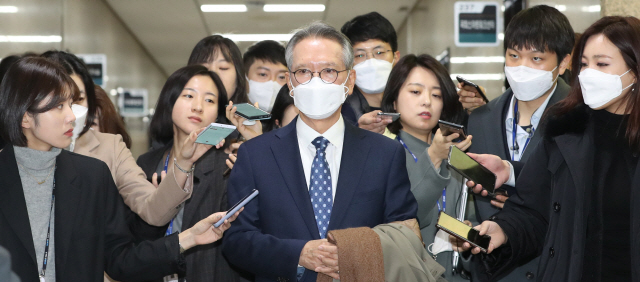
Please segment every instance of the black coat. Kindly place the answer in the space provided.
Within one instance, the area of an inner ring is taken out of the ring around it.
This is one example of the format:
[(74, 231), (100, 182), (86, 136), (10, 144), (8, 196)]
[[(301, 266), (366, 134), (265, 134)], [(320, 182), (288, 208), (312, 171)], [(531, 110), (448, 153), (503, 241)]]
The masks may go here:
[[(180, 270), (179, 265), (183, 258), (179, 253), (178, 236), (170, 236), (152, 242), (148, 241), (135, 245), (131, 244), (133, 240), (125, 219), (132, 213), (124, 203), (116, 187), (109, 169), (105, 163), (99, 160), (63, 150), (56, 158), (55, 180), (56, 184), (55, 211), (55, 264), (57, 281), (87, 281), (102, 282), (104, 270), (116, 280), (135, 281), (160, 277)], [(29, 222), (29, 218), (13, 147), (8, 144), (0, 153), (0, 214), (0, 245), (10, 251), (13, 270), (23, 282), (36, 282), (43, 262), (37, 260)], [(41, 247), (45, 242), (35, 242)]]
[[(227, 167), (225, 163), (228, 156), (222, 149), (212, 148), (197, 161), (194, 173), (194, 185), (191, 197), (185, 201), (182, 226), (182, 230), (188, 229), (204, 218), (216, 212), (225, 211), (227, 206), (226, 178), (222, 176)], [(215, 243), (203, 246), (196, 246), (185, 253), (187, 280), (191, 282), (202, 281), (230, 282), (241, 281), (238, 272), (233, 269), (222, 255), (221, 240)], [(165, 147), (147, 152), (139, 157), (137, 163), (150, 178), (156, 170), (159, 163), (164, 161), (163, 155), (173, 144), (172, 142)], [(146, 231), (150, 228), (155, 231), (150, 233), (145, 231), (149, 237), (145, 239), (155, 239), (163, 237), (169, 224), (162, 227), (145, 226)], [(165, 177), (173, 177), (171, 174)]]
[[(508, 237), (508, 243), (484, 258), (490, 273), (499, 276), (521, 263), (539, 255), (541, 256), (537, 277), (538, 281), (581, 281), (583, 258), (591, 254), (589, 246), (585, 246), (587, 225), (587, 216), (590, 209), (594, 162), (594, 125), (591, 115), (593, 111), (583, 105), (562, 116), (551, 116), (544, 140), (539, 145), (524, 167), (516, 183), (518, 194), (507, 201), (503, 210), (495, 216), (494, 221), (500, 225)], [(630, 233), (632, 276), (634, 282), (640, 280), (640, 235), (640, 196), (640, 165), (638, 165), (632, 180), (631, 193)]]

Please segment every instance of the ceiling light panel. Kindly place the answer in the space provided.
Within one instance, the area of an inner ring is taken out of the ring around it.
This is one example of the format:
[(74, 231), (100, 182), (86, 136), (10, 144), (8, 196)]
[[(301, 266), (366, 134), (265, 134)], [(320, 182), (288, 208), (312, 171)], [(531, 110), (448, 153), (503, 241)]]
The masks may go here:
[(15, 6), (0, 6), (0, 13), (16, 13), (18, 12), (18, 8)]
[(5, 35), (0, 35), (0, 42), (8, 42), (31, 43), (42, 43), (61, 42), (63, 37), (55, 35), (49, 36), (25, 36)]
[(201, 5), (201, 11), (204, 12), (246, 12), (247, 10), (247, 6), (245, 5)]
[(290, 4), (292, 5), (286, 4), (266, 4), (262, 7), (264, 12), (321, 12), (325, 11), (325, 5), (319, 4)]
[(230, 39), (235, 42), (256, 42), (265, 40), (284, 41), (289, 41), (293, 35), (291, 34), (219, 34), (222, 36)]

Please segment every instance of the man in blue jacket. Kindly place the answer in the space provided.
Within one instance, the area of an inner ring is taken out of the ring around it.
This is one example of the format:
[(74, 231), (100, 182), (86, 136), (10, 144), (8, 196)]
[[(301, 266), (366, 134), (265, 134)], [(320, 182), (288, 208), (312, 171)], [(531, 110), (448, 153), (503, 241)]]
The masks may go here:
[(289, 71), (286, 78), (300, 115), (286, 127), (268, 133), (244, 143), (239, 149), (238, 158), (228, 184), (228, 199), (231, 206), (254, 189), (260, 190), (259, 196), (245, 206), (245, 210), (225, 235), (223, 251), (231, 263), (256, 275), (256, 281), (316, 281), (318, 272), (339, 279), (337, 247), (326, 240), (328, 230), (365, 226), (373, 227), (379, 224), (416, 218), (417, 204), (410, 190), (403, 147), (387, 137), (358, 128), (343, 120), (340, 109), (346, 98), (353, 90), (355, 75), (353, 69), (353, 50), (347, 38), (337, 30), (323, 23), (314, 23), (295, 33), (285, 49)]

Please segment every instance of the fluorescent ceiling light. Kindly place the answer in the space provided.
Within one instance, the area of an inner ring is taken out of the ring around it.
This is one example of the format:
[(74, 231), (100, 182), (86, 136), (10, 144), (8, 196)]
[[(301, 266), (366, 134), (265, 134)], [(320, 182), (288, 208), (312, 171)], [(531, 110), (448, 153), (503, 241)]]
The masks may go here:
[(567, 6), (565, 5), (555, 5), (555, 8), (559, 11), (563, 12), (567, 10)]
[(219, 34), (222, 36), (231, 39), (232, 41), (239, 42), (243, 41), (248, 42), (254, 42), (266, 40), (283, 41), (289, 41), (294, 34)]
[(18, 8), (15, 6), (0, 6), (0, 13), (16, 13), (18, 12)]
[(325, 5), (319, 4), (297, 4), (293, 5), (285, 4), (266, 4), (262, 7), (264, 12), (321, 12), (325, 11)]
[(584, 12), (600, 12), (601, 10), (601, 6), (599, 5), (593, 5), (589, 6), (584, 6), (580, 9)]
[(201, 5), (201, 11), (204, 12), (246, 12), (247, 10), (247, 6), (245, 5)]
[(42, 43), (61, 42), (63, 37), (59, 36), (20, 36), (4, 35), (0, 35), (0, 42), (9, 42), (32, 43)]
[(462, 76), (466, 79), (473, 81), (482, 81), (499, 80), (503, 80), (504, 78), (504, 74), (500, 73), (491, 73), (487, 74), (451, 74), (450, 76), (452, 80), (456, 80), (457, 75), (458, 76)]
[(504, 56), (468, 56), (466, 57), (452, 57), (449, 61), (453, 64), (478, 63), (502, 63), (506, 62)]

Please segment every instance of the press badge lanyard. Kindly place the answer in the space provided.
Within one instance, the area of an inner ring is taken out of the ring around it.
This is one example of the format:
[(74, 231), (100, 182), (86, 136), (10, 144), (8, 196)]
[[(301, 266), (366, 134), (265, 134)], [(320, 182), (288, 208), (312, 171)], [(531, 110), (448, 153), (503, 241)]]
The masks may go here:
[(51, 223), (52, 213), (55, 201), (55, 167), (54, 170), (54, 175), (53, 182), (52, 197), (50, 210), (50, 214), (47, 233), (45, 247), (43, 261), (43, 265), (42, 270), (39, 276), (39, 280), (42, 282), (46, 281), (45, 280), (45, 276), (47, 263), (48, 261), (48, 256), (50, 239), (50, 235)]
[[(518, 104), (518, 100), (516, 99), (515, 98), (514, 113), (514, 117), (512, 123), (512, 144), (511, 148), (510, 148), (512, 152), (511, 159), (513, 161), (515, 161), (515, 152), (519, 150), (519, 146), (517, 142), (516, 135), (517, 137), (517, 128), (519, 120)], [(524, 153), (535, 131), (535, 129), (532, 125), (530, 129), (529, 135), (526, 140), (523, 148), (520, 154), (519, 154), (521, 157)]]
[[(169, 161), (170, 159), (171, 149), (168, 150), (167, 156), (165, 160), (164, 167), (163, 171), (167, 172)], [(171, 219), (170, 223), (165, 233), (165, 236), (168, 236), (172, 234), (173, 226), (173, 219)]]
[[(447, 187), (443, 188), (442, 197), (442, 206), (440, 205), (440, 201), (437, 202), (437, 204), (439, 211), (445, 211), (446, 205), (446, 188)], [(418, 162), (418, 159), (415, 154), (413, 154), (411, 150), (408, 147), (405, 142), (401, 139), (399, 135), (397, 135), (396, 138), (404, 147), (411, 155), (416, 163)]]

